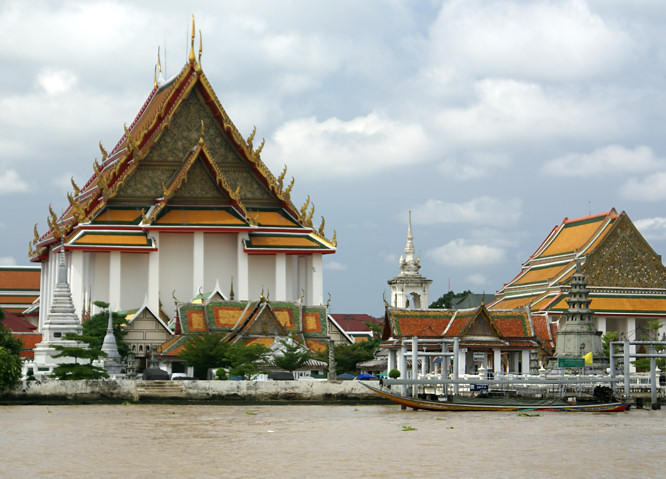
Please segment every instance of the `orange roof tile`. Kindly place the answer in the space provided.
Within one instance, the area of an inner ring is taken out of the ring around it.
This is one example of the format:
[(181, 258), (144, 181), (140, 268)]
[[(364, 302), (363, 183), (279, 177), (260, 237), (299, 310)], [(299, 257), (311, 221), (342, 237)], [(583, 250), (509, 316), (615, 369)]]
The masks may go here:
[(603, 214), (571, 220), (566, 220), (561, 226), (557, 234), (543, 252), (538, 255), (538, 257), (544, 257), (573, 252), (582, 247), (591, 239), (607, 218), (610, 213), (603, 213)]

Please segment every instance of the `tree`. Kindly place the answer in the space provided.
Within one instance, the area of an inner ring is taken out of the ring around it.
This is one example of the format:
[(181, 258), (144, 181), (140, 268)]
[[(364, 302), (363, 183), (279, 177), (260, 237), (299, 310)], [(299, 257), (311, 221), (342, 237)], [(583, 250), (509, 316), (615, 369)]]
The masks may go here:
[(269, 351), (265, 346), (255, 343), (256, 344), (245, 345), (243, 342), (230, 345), (225, 357), (225, 365), (230, 368), (229, 372), (231, 376), (240, 377), (244, 379), (250, 379), (257, 374), (263, 372), (262, 366), (266, 366), (264, 359)]
[(613, 341), (617, 341), (619, 337), (618, 333), (615, 331), (609, 331), (605, 333), (601, 337), (603, 351), (606, 357), (610, 357), (610, 343)]
[(202, 379), (206, 379), (207, 370), (211, 368), (225, 367), (225, 356), (230, 345), (224, 341), (225, 335), (218, 333), (206, 333), (199, 335), (193, 335), (188, 338), (178, 356), (185, 361), (187, 365), (195, 369), (195, 377)]
[[(109, 303), (98, 301), (92, 303), (104, 310), (94, 315), (89, 319), (83, 323), (82, 335), (89, 339), (89, 348), (101, 351), (108, 325), (109, 311)], [(123, 360), (127, 355), (130, 350), (130, 345), (122, 339), (126, 333), (123, 329), (125, 318), (121, 313), (113, 312), (113, 328), (119, 354)]]
[(66, 340), (75, 342), (74, 346), (53, 345), (53, 348), (60, 352), (53, 358), (67, 357), (74, 358), (74, 363), (62, 363), (55, 367), (52, 373), (52, 377), (62, 380), (76, 380), (108, 378), (109, 376), (104, 369), (93, 365), (92, 362), (97, 360), (101, 357), (106, 357), (106, 353), (89, 347), (86, 344), (92, 339), (75, 333), (68, 333), (64, 336)]
[[(19, 382), (21, 375), (22, 361), (20, 355), (23, 345), (21, 340), (13, 336), (10, 330), (0, 323), (0, 390), (11, 388)], [(0, 322), (4, 317), (4, 311), (0, 308)]]
[(466, 295), (471, 294), (471, 290), (467, 290), (460, 293), (454, 293), (453, 291), (449, 291), (444, 294), (430, 305), (430, 309), (451, 309), (453, 304), (453, 300), (465, 297)]
[(300, 368), (308, 362), (312, 355), (311, 351), (296, 342), (297, 341), (291, 342), (281, 340), (283, 347), (281, 353), (273, 358), (273, 363), (278, 367), (286, 371), (292, 372)]
[[(644, 341), (657, 341), (659, 338), (659, 331), (662, 326), (662, 322), (659, 320), (647, 321), (647, 325), (641, 328), (637, 331), (641, 337), (640, 339)], [(639, 358), (632, 362), (635, 366), (637, 372), (645, 372), (650, 370), (650, 358)], [(666, 359), (662, 358), (657, 358), (656, 363), (657, 367), (663, 370), (666, 365)], [(647, 353), (649, 352), (648, 346), (640, 346), (636, 352)], [(663, 351), (663, 347), (657, 347), (655, 351), (659, 352)]]

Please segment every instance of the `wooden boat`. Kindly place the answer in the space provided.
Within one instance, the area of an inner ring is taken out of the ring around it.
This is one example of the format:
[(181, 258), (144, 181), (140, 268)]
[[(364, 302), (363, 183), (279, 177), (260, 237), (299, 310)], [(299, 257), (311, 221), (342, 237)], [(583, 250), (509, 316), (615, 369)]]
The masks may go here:
[(549, 399), (545, 400), (518, 398), (470, 398), (456, 397), (448, 401), (433, 401), (407, 397), (394, 393), (389, 390), (374, 387), (360, 381), (363, 385), (379, 395), (402, 406), (417, 409), (440, 411), (551, 411), (574, 412), (619, 412), (630, 409), (630, 404), (625, 402), (593, 403), (583, 403), (573, 404), (557, 399)]

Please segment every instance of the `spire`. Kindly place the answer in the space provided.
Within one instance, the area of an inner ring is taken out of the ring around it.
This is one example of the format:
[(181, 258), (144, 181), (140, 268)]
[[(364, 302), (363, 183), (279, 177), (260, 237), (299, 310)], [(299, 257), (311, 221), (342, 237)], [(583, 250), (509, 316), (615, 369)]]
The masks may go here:
[(118, 351), (116, 340), (114, 333), (113, 318), (113, 314), (109, 306), (109, 315), (106, 333), (101, 350), (106, 353), (107, 357), (106, 361), (116, 361), (120, 359), (120, 355)]
[(404, 259), (401, 255), (400, 264), (401, 274), (417, 274), (420, 268), (420, 262), (418, 258), (415, 258), (415, 249), (413, 243), (413, 238), (411, 220), (411, 210), (409, 212), (407, 239), (404, 253), (405, 251)]
[(194, 13), (192, 16), (192, 25), (191, 40), (190, 51), (189, 55), (188, 60), (190, 64), (194, 65), (194, 64), (196, 60), (194, 49), (195, 33), (195, 24)]

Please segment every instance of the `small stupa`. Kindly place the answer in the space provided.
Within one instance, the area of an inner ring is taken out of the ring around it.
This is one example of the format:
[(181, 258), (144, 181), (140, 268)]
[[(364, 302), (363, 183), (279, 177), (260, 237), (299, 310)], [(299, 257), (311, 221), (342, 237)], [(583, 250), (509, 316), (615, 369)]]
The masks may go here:
[(109, 306), (109, 316), (106, 334), (103, 343), (101, 350), (108, 355), (104, 359), (104, 368), (109, 375), (117, 375), (122, 373), (121, 357), (118, 350), (116, 340), (113, 329), (113, 314)]
[(605, 370), (609, 365), (609, 361), (604, 354), (601, 339), (601, 332), (596, 329), (593, 320), (593, 313), (590, 309), (589, 289), (587, 289), (586, 276), (581, 272), (580, 263), (576, 262), (576, 271), (572, 277), (571, 285), (567, 302), (569, 307), (565, 315), (565, 323), (557, 332), (557, 336), (555, 358), (580, 358), (591, 352), (593, 360), (592, 364), (586, 364), (587, 368)]

